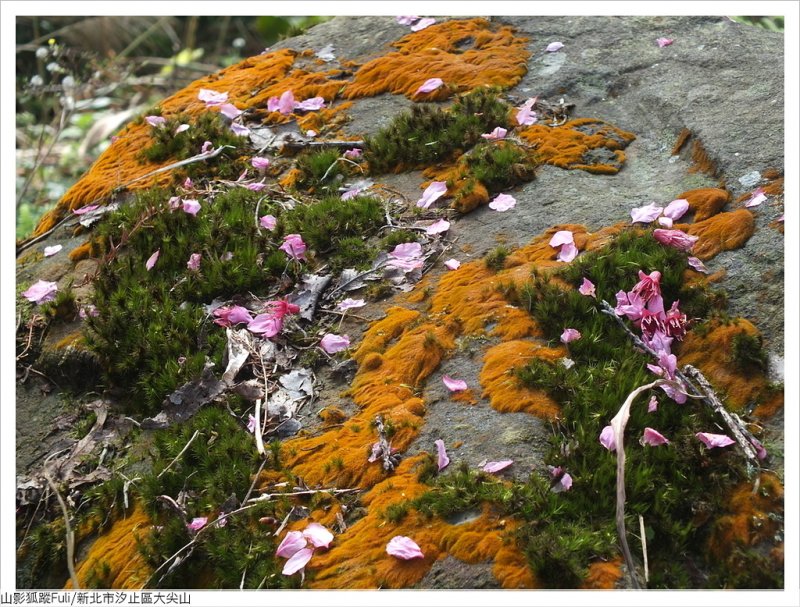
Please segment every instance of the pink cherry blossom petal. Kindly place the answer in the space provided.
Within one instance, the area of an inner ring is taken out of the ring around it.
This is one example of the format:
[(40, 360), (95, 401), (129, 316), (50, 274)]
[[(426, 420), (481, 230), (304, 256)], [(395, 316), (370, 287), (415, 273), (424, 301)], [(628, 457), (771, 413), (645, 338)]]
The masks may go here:
[(270, 215), (265, 215), (260, 218), (259, 222), (261, 227), (271, 231), (274, 231), (277, 225), (277, 220), (274, 216)]
[(673, 247), (683, 251), (689, 251), (700, 237), (687, 234), (680, 230), (655, 229), (653, 235), (657, 241), (667, 246)]
[(306, 245), (299, 234), (289, 234), (284, 237), (284, 243), (279, 248), (279, 250), (283, 250), (289, 257), (295, 260), (305, 260), (305, 252), (307, 248)]
[(228, 97), (228, 92), (219, 92), (208, 89), (200, 89), (198, 96), (198, 100), (205, 102), (207, 107), (220, 105), (227, 101)]
[(643, 445), (655, 446), (659, 446), (668, 444), (671, 442), (657, 431), (649, 427), (645, 427), (643, 435), (641, 441)]
[(603, 428), (599, 437), (599, 442), (607, 449), (612, 452), (616, 450), (616, 441), (613, 427), (610, 425), (608, 425)]
[(577, 330), (572, 328), (566, 328), (560, 337), (561, 342), (566, 344), (580, 339), (582, 334)]
[(517, 108), (516, 119), (518, 124), (528, 126), (537, 122), (537, 113), (532, 109), (539, 97), (537, 97), (527, 99), (525, 103)]
[(166, 122), (166, 118), (159, 116), (146, 116), (145, 120), (151, 127), (157, 128), (162, 127)]
[(507, 133), (507, 129), (498, 126), (489, 133), (480, 135), (481, 137), (490, 141), (502, 140), (506, 137)]
[(437, 449), (438, 459), (437, 458), (438, 471), (441, 471), (450, 464), (450, 460), (446, 452), (444, 441), (438, 438), (434, 443)]
[(557, 492), (570, 490), (573, 484), (573, 479), (569, 473), (564, 473), (559, 481), (560, 491)]
[(188, 529), (194, 531), (198, 531), (206, 525), (208, 521), (208, 517), (195, 517), (187, 526)]
[(758, 206), (767, 200), (767, 197), (763, 189), (764, 188), (759, 187), (753, 192), (751, 196), (743, 205), (748, 208)]
[(415, 94), (428, 93), (433, 91), (439, 88), (444, 84), (442, 78), (430, 78), (423, 83), (417, 90)]
[(365, 300), (361, 299), (356, 299), (348, 298), (341, 301), (336, 307), (341, 311), (345, 311), (349, 309), (353, 309), (362, 307), (366, 305)]
[(388, 543), (386, 547), (387, 554), (403, 560), (408, 560), (416, 558), (424, 558), (424, 555), (418, 545), (411, 539), (405, 536), (394, 536)]
[(199, 201), (191, 199), (184, 199), (182, 203), (181, 207), (183, 211), (194, 216), (198, 213), (201, 208)]
[(554, 248), (566, 244), (574, 243), (574, 237), (572, 232), (567, 230), (563, 230), (555, 233), (549, 242), (549, 245)]
[(548, 52), (556, 52), (565, 46), (564, 45), (563, 43), (559, 41), (555, 41), (548, 44), (548, 45), (545, 50)]
[(205, 141), (201, 147), (200, 153), (202, 154), (206, 154), (212, 151), (213, 150), (213, 146), (212, 142), (208, 141)]
[(242, 110), (238, 109), (235, 105), (228, 103), (224, 103), (219, 106), (220, 113), (232, 120), (236, 118), (243, 113)]
[(58, 245), (50, 246), (44, 248), (43, 255), (44, 257), (48, 257), (56, 254), (62, 250), (63, 246), (59, 244)]
[(768, 454), (766, 450), (760, 441), (754, 437), (750, 439), (751, 444), (756, 448), (757, 456), (759, 460), (763, 460), (767, 458)]
[(488, 206), (492, 209), (499, 212), (503, 212), (514, 208), (516, 204), (516, 200), (512, 196), (502, 193), (501, 193), (490, 202)]
[(339, 335), (328, 333), (325, 334), (320, 342), (320, 346), (327, 354), (334, 354), (347, 349), (350, 345), (350, 340), (348, 335)]
[(149, 257), (145, 264), (147, 271), (150, 271), (155, 265), (159, 257), (160, 253), (160, 249), (158, 249)]
[(188, 124), (183, 123), (178, 126), (175, 131), (175, 135), (177, 135), (187, 130), (192, 127)]
[(674, 40), (669, 38), (663, 37), (659, 37), (656, 41), (659, 47), (663, 48), (670, 45), (674, 42)]
[(190, 270), (195, 271), (199, 270), (200, 265), (201, 261), (201, 254), (197, 253), (192, 253), (187, 263), (187, 268)]
[(401, 25), (412, 25), (421, 18), (418, 16), (396, 16), (396, 22)]
[(279, 334), (283, 327), (283, 318), (277, 315), (269, 313), (259, 314), (248, 323), (247, 330), (255, 334), (259, 334), (265, 337), (270, 338)]
[(436, 23), (436, 18), (423, 18), (418, 21), (415, 25), (411, 26), (411, 30), (415, 32), (419, 31), (428, 27)]
[(454, 392), (463, 391), (468, 389), (467, 383), (463, 380), (454, 379), (447, 375), (444, 375), (442, 379), (445, 386), (449, 391)]
[(691, 256), (687, 258), (687, 262), (690, 267), (699, 272), (706, 273), (710, 272), (700, 259), (696, 257)]
[(653, 202), (641, 207), (633, 208), (630, 213), (632, 219), (632, 223), (649, 223), (655, 221), (662, 212), (664, 208), (657, 205)]
[(347, 150), (343, 153), (343, 157), (350, 160), (356, 160), (362, 157), (363, 153), (362, 149), (358, 148), (352, 148)]
[(563, 245), (562, 245), (558, 255), (556, 259), (559, 261), (566, 262), (568, 263), (575, 259), (579, 252), (577, 248), (574, 243), (568, 243)]
[(261, 170), (268, 168), (270, 164), (270, 160), (268, 158), (256, 156), (251, 158), (251, 163), (254, 168)]
[(232, 122), (230, 126), (231, 131), (238, 136), (246, 136), (250, 134), (250, 130), (246, 127), (236, 122)]
[[(255, 431), (255, 418), (252, 414), (248, 414), (248, 421), (247, 428), (250, 433), (254, 433)], [(280, 551), (280, 547), (279, 545), (279, 549)], [(278, 555), (281, 556), (283, 555)]]
[(309, 523), (309, 524), (301, 534), (317, 548), (327, 548), (333, 540), (334, 536), (327, 528), (320, 524), (315, 522)]
[(672, 228), (673, 224), (673, 220), (670, 217), (660, 216), (657, 221), (659, 225), (664, 227), (665, 228)]
[(461, 262), (455, 259), (449, 259), (444, 262), (444, 266), (450, 270), (456, 270), (461, 266)]
[(736, 442), (726, 435), (701, 432), (694, 434), (699, 440), (705, 444), (707, 448), (719, 448), (728, 446), (733, 444)]
[(652, 413), (657, 411), (658, 406), (658, 402), (655, 396), (651, 396), (651, 397), (648, 403), (648, 413)]
[(578, 290), (581, 295), (587, 296), (596, 297), (596, 288), (594, 284), (586, 278), (584, 277), (581, 285)]
[(447, 185), (445, 181), (433, 181), (425, 190), (421, 198), (417, 201), (416, 206), (427, 209), (430, 205), (447, 192)]
[(663, 212), (663, 215), (675, 221), (679, 220), (689, 209), (689, 202), (685, 199), (676, 199), (669, 203), (665, 208)]
[(512, 460), (502, 460), (498, 461), (490, 461), (483, 465), (481, 469), (485, 472), (490, 473), (496, 473), (512, 465), (515, 462)]
[(295, 109), (299, 109), (305, 111), (313, 111), (321, 109), (325, 106), (325, 102), (324, 97), (318, 96), (316, 97), (310, 98), (298, 103), (296, 102), (294, 105)]
[(38, 304), (46, 303), (55, 299), (58, 286), (56, 282), (50, 282), (42, 280), (39, 280), (21, 294), (31, 302)]
[(77, 209), (73, 209), (72, 213), (76, 215), (82, 215), (97, 209), (100, 205), (95, 204), (93, 205), (87, 205)]
[(440, 219), (427, 227), (426, 230), (426, 234), (433, 235), (445, 232), (449, 230), (450, 226), (450, 222), (444, 219)]
[(267, 185), (263, 180), (261, 181), (248, 184), (246, 187), (249, 190), (258, 192), (268, 187), (268, 183)]
[(313, 556), (313, 549), (307, 548), (302, 548), (293, 554), (285, 564), (281, 574), (286, 575), (291, 575), (303, 569)]
[(402, 243), (397, 245), (389, 254), (390, 257), (401, 259), (414, 259), (419, 258), (422, 254), (422, 248), (419, 242), (410, 242), (408, 243)]

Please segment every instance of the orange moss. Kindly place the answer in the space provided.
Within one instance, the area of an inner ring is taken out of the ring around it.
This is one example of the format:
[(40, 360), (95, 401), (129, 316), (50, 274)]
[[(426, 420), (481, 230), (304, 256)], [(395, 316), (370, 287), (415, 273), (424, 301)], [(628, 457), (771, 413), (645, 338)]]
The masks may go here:
[(398, 307), (392, 307), (386, 310), (386, 317), (372, 324), (369, 329), (362, 338), (361, 342), (353, 357), (358, 363), (362, 363), (367, 355), (373, 352), (381, 352), (386, 349), (387, 344), (399, 337), (405, 328), (419, 318), (419, 312)]
[(729, 560), (739, 547), (751, 547), (763, 543), (773, 543), (775, 534), (781, 529), (781, 521), (784, 510), (783, 499), (783, 487), (779, 479), (771, 473), (761, 473), (759, 486), (754, 490), (753, 482), (743, 483), (733, 490), (727, 513), (716, 520), (708, 545), (710, 553), (718, 559)]
[(622, 558), (617, 558), (610, 561), (602, 561), (591, 563), (586, 577), (582, 586), (583, 589), (615, 589), (617, 583), (622, 577)]
[(724, 390), (727, 396), (727, 402), (733, 409), (738, 410), (753, 401), (757, 402), (767, 386), (767, 379), (763, 372), (744, 373), (731, 364), (730, 356), (734, 337), (741, 334), (758, 337), (759, 333), (754, 325), (745, 319), (737, 319), (727, 325), (717, 321), (711, 321), (711, 327), (708, 333), (702, 336), (693, 331), (688, 332), (677, 353), (681, 365), (689, 364), (699, 368), (708, 379), (717, 389)]
[(482, 396), (489, 398), (491, 406), (500, 412), (514, 412), (523, 411), (547, 419), (557, 419), (560, 410), (558, 404), (543, 391), (535, 390), (523, 386), (513, 373), (515, 369), (524, 365), (534, 358), (540, 358), (553, 363), (568, 355), (564, 347), (548, 348), (529, 341), (512, 340), (490, 348), (484, 356), (484, 364), (479, 377), (481, 385), (484, 389)]
[(297, 123), (303, 132), (311, 130), (321, 133), (326, 129), (331, 129), (337, 126), (343, 125), (347, 120), (347, 115), (343, 112), (352, 106), (352, 102), (344, 102), (333, 107), (329, 107), (316, 111), (308, 113), (297, 119)]
[(774, 416), (777, 412), (783, 408), (784, 404), (784, 393), (782, 390), (770, 391), (768, 389), (762, 397), (762, 402), (753, 410), (753, 415), (762, 419), (768, 419)]
[(82, 260), (90, 257), (92, 249), (91, 241), (86, 241), (72, 250), (69, 254), (70, 260), (76, 263)]
[(710, 157), (699, 139), (695, 139), (693, 143), (692, 152), (692, 160), (693, 164), (689, 169), (689, 173), (703, 173), (711, 177), (717, 178), (718, 170), (715, 161)]
[[(620, 170), (625, 160), (625, 156), (622, 150), (635, 139), (635, 135), (617, 128), (600, 120), (589, 118), (579, 118), (568, 122), (562, 126), (552, 127), (537, 123), (519, 131), (518, 136), (533, 147), (533, 152), (539, 164), (548, 164), (565, 169), (579, 169), (596, 173), (615, 174)], [(607, 159), (592, 163), (591, 151), (601, 149), (613, 152), (616, 161), (610, 165)]]
[(472, 389), (465, 390), (451, 393), (450, 397), (453, 401), (465, 403), (471, 405), (477, 404), (477, 400)]
[(697, 223), (717, 214), (725, 205), (730, 199), (730, 193), (725, 190), (717, 188), (700, 188), (681, 193), (677, 198), (687, 200), (689, 204), (689, 210), (694, 213), (694, 222)]
[[(85, 558), (77, 565), (76, 572), (81, 588), (92, 587), (123, 589), (140, 589), (152, 572), (137, 548), (137, 538), (139, 534), (148, 532), (151, 523), (142, 509), (137, 506), (130, 516), (116, 521), (108, 532), (104, 533), (95, 540)], [(70, 580), (65, 585), (65, 589), (73, 588)], [(99, 582), (102, 586), (94, 586)]]
[(324, 422), (333, 424), (334, 423), (342, 423), (347, 420), (347, 416), (342, 410), (337, 407), (325, 407), (320, 411), (318, 415)]
[(58, 350), (83, 344), (83, 332), (80, 330), (74, 332), (67, 335), (61, 339), (55, 344), (54, 349)]
[[(492, 24), (485, 19), (477, 19), (446, 21), (407, 35), (392, 45), (398, 50), (364, 64), (356, 73), (353, 83), (347, 86), (343, 96), (350, 98), (373, 96), (388, 92), (405, 95), (408, 99), (431, 101), (444, 100), (454, 93), (473, 89), (480, 86), (495, 86), (506, 88), (516, 85), (527, 72), (527, 60), (530, 54), (526, 48), (527, 39), (515, 36), (512, 28)], [(439, 77), (446, 84), (429, 94), (416, 94), (417, 90), (427, 79)]]
[(680, 132), (678, 136), (671, 152), (672, 156), (679, 154), (681, 150), (685, 144), (690, 138), (692, 134), (690, 130), (684, 127)]
[[(531, 589), (540, 587), (528, 565), (525, 555), (519, 550), (515, 543), (507, 539), (495, 555), (493, 569), (493, 574), (504, 589)], [(517, 525), (512, 522), (507, 525), (510, 534)]]
[(702, 260), (709, 260), (721, 252), (742, 247), (755, 231), (755, 220), (753, 214), (748, 210), (743, 208), (731, 212), (721, 213), (697, 223), (688, 226), (684, 223), (675, 227), (684, 230), (691, 235), (699, 236), (699, 240), (695, 244), (692, 250), (693, 254)]

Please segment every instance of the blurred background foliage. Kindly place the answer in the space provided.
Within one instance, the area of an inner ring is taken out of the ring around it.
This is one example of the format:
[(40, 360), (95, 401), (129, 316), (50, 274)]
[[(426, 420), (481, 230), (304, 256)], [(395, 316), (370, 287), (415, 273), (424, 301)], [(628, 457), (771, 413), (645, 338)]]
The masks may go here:
[(293, 36), (329, 18), (313, 16), (292, 17), (254, 16), (166, 16), (36, 17), (19, 16), (16, 23), (16, 158), (17, 238), (22, 238), (31, 232), (41, 215), (52, 207), (69, 187), (110, 143), (110, 137), (139, 113), (194, 80), (263, 51), (282, 38)]
[[(176, 16), (18, 17), (16, 27), (16, 151), (17, 237), (22, 238), (31, 232), (40, 216), (52, 207), (69, 187), (110, 143), (111, 136), (139, 113), (159, 100), (202, 76), (262, 52), (280, 39), (295, 35), (330, 17), (315, 17), (229, 16)], [(783, 32), (783, 17), (741, 16), (731, 18), (745, 24)]]

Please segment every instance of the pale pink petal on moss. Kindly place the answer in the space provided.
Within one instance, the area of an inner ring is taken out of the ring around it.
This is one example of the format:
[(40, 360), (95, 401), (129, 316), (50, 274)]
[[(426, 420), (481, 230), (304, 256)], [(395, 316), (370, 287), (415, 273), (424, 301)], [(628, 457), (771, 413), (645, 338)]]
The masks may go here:
[(199, 270), (200, 265), (201, 261), (201, 254), (197, 253), (192, 253), (187, 263), (187, 268), (190, 270), (195, 271)]
[(574, 243), (574, 237), (572, 232), (567, 230), (563, 230), (555, 233), (549, 242), (550, 246), (555, 248), (565, 244)]
[(566, 344), (580, 339), (582, 334), (577, 330), (572, 328), (566, 328), (562, 333), (560, 337), (561, 342)]
[(436, 18), (421, 18), (416, 24), (411, 27), (411, 30), (416, 32), (426, 28), (436, 23)]
[(577, 248), (574, 243), (569, 243), (562, 245), (558, 255), (556, 259), (563, 262), (570, 262), (575, 259), (579, 252)]
[(259, 222), (261, 227), (271, 231), (274, 231), (277, 225), (277, 220), (274, 216), (270, 215), (266, 215), (261, 217)]
[(663, 215), (675, 221), (679, 220), (689, 209), (689, 202), (685, 199), (676, 199), (669, 203), (663, 211)]
[(733, 444), (736, 442), (726, 435), (701, 432), (697, 432), (695, 436), (709, 448), (719, 448), (728, 446)]
[(295, 108), (306, 111), (313, 111), (321, 109), (325, 106), (325, 102), (324, 97), (318, 96), (316, 97), (310, 98), (298, 103), (295, 103)]
[(352, 148), (347, 150), (343, 153), (343, 157), (350, 160), (356, 160), (362, 157), (363, 153), (362, 149), (358, 148)]
[(418, 16), (397, 16), (396, 19), (397, 23), (403, 25), (411, 25), (421, 18)]
[(573, 484), (572, 476), (568, 473), (564, 473), (559, 482), (560, 485), (563, 491), (570, 490)]
[(73, 214), (78, 215), (82, 215), (86, 213), (90, 212), (100, 207), (100, 205), (95, 204), (93, 205), (89, 205), (73, 210)]
[(405, 536), (394, 536), (388, 543), (386, 547), (387, 554), (403, 560), (408, 560), (416, 558), (424, 558), (424, 555), (418, 545), (411, 539)]
[(249, 135), (250, 131), (248, 128), (236, 122), (232, 122), (230, 127), (231, 131), (238, 136), (245, 136)]
[(208, 141), (205, 141), (201, 147), (200, 153), (202, 154), (206, 154), (212, 151), (213, 150), (213, 146), (212, 142)]
[(437, 439), (434, 443), (437, 449), (437, 459), (438, 471), (441, 471), (450, 464), (450, 460), (446, 452), (445, 446), (443, 440)]
[(670, 217), (660, 216), (657, 221), (659, 225), (664, 227), (665, 228), (672, 228), (673, 224), (673, 220)]
[(652, 202), (647, 205), (640, 207), (633, 208), (630, 213), (632, 219), (632, 223), (649, 223), (656, 220), (664, 209)]
[(195, 517), (187, 526), (190, 530), (194, 531), (198, 531), (206, 525), (208, 521), (208, 517)]
[(665, 245), (684, 251), (689, 251), (700, 237), (687, 234), (679, 230), (655, 229), (653, 235), (657, 241)]
[(223, 103), (219, 108), (221, 114), (232, 120), (242, 114), (242, 111), (232, 104), (228, 103)]
[(489, 133), (480, 135), (483, 138), (492, 141), (501, 140), (505, 138), (507, 133), (507, 129), (498, 126)]
[(417, 89), (416, 94), (424, 93), (428, 93), (433, 91), (439, 88), (444, 84), (442, 78), (431, 78), (427, 80)]
[(161, 127), (166, 123), (166, 118), (159, 116), (146, 116), (145, 121), (151, 126), (156, 128)]
[(263, 181), (251, 183), (246, 186), (246, 188), (252, 191), (257, 191), (255, 192), (261, 191), (267, 187), (268, 187), (268, 184), (267, 184), (262, 180)]
[(251, 158), (251, 163), (253, 167), (257, 169), (262, 170), (266, 169), (270, 165), (270, 161), (268, 158), (256, 156), (256, 157)]
[(445, 232), (449, 230), (450, 226), (450, 222), (444, 219), (440, 219), (426, 228), (426, 234), (433, 235)]
[(328, 333), (327, 332), (320, 342), (320, 346), (327, 354), (334, 354), (347, 349), (350, 345), (350, 340), (348, 335), (339, 335)]
[(538, 98), (537, 97), (527, 99), (525, 103), (517, 108), (518, 110), (515, 116), (518, 124), (528, 126), (537, 122), (537, 113), (532, 109)]
[(644, 445), (655, 446), (659, 446), (669, 444), (670, 441), (657, 431), (649, 427), (645, 427), (641, 442)]
[(334, 536), (327, 528), (320, 524), (315, 522), (309, 523), (309, 524), (301, 534), (317, 548), (327, 548), (333, 540)]
[(313, 549), (307, 548), (302, 548), (295, 553), (285, 564), (281, 574), (286, 575), (291, 575), (303, 569), (313, 556)]
[(194, 216), (198, 213), (201, 208), (199, 201), (192, 199), (184, 199), (182, 203), (181, 207), (183, 211)]
[(461, 262), (455, 259), (449, 259), (444, 262), (445, 267), (446, 267), (450, 270), (456, 270), (460, 267), (461, 263)]
[(760, 205), (767, 200), (767, 197), (763, 189), (764, 188), (759, 187), (753, 192), (751, 196), (744, 204), (745, 207), (754, 207)]
[(207, 106), (211, 106), (220, 105), (228, 100), (228, 92), (219, 92), (208, 89), (200, 89), (198, 96), (198, 100), (205, 102)]
[(41, 304), (55, 299), (58, 286), (56, 282), (50, 282), (42, 280), (39, 280), (21, 294), (30, 301), (37, 304)]
[(402, 243), (397, 245), (389, 254), (390, 257), (407, 260), (419, 258), (422, 254), (422, 248), (420, 244), (416, 242), (411, 242), (409, 243)]
[(656, 41), (659, 47), (663, 48), (670, 45), (674, 42), (674, 40), (669, 38), (663, 37), (659, 37)]
[(485, 472), (490, 473), (496, 473), (512, 465), (515, 462), (512, 460), (501, 460), (497, 461), (490, 461), (483, 465), (481, 469)]
[(590, 281), (584, 277), (581, 285), (578, 290), (582, 295), (587, 296), (596, 297), (595, 285)]
[(276, 109), (282, 114), (286, 115), (290, 114), (293, 110), (295, 106), (295, 99), (292, 91), (288, 90), (281, 94), (280, 98), (277, 100)]
[(614, 431), (613, 427), (611, 425), (607, 425), (607, 426), (603, 428), (599, 437), (599, 442), (607, 449), (612, 452), (616, 450), (616, 443)]
[(247, 428), (250, 433), (254, 433), (255, 431), (255, 418), (252, 414), (248, 414), (248, 421)]
[(651, 396), (651, 397), (648, 403), (648, 413), (652, 413), (657, 411), (658, 406), (658, 402), (655, 396)]
[(191, 128), (189, 124), (181, 124), (176, 128), (175, 132), (175, 135), (179, 134)]
[(249, 311), (245, 308), (237, 305), (230, 308), (227, 318), (233, 324), (246, 323), (250, 323), (253, 319)]
[(696, 257), (691, 256), (687, 258), (687, 262), (690, 267), (699, 272), (706, 273), (710, 272), (700, 259)]
[(349, 309), (359, 308), (365, 306), (366, 304), (365, 300), (361, 299), (356, 299), (348, 298), (341, 301), (336, 307), (341, 311), (345, 311)]
[(425, 190), (421, 198), (416, 202), (417, 206), (427, 209), (430, 205), (447, 192), (447, 185), (445, 181), (433, 181)]
[(516, 204), (516, 200), (512, 196), (502, 193), (501, 193), (490, 202), (488, 206), (492, 209), (499, 212), (503, 212), (514, 208)]
[(289, 531), (279, 545), (276, 552), (276, 556), (284, 558), (290, 558), (300, 550), (307, 546), (307, 541), (303, 534), (299, 531)]
[(464, 380), (454, 379), (447, 375), (443, 375), (442, 381), (449, 391), (454, 392), (463, 391), (469, 388)]
[(145, 264), (147, 271), (150, 271), (155, 265), (159, 257), (160, 253), (160, 249), (158, 249), (149, 257)]
[(63, 245), (57, 245), (45, 247), (43, 253), (44, 257), (48, 257), (56, 254), (63, 249)]
[(545, 50), (548, 52), (555, 52), (559, 50), (564, 47), (563, 43), (559, 41), (555, 41), (548, 44), (548, 45)]

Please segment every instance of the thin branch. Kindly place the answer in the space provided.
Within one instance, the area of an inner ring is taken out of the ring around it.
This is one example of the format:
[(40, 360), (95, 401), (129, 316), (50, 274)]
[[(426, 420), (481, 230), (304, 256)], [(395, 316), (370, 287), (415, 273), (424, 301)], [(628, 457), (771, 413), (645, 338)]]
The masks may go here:
[(199, 434), (199, 430), (195, 430), (194, 434), (192, 436), (187, 443), (183, 448), (168, 465), (168, 466), (161, 471), (157, 476), (158, 479), (169, 470), (173, 464), (175, 464), (180, 458), (188, 449), (192, 443), (197, 437)]
[(67, 507), (58, 489), (49, 472), (48, 467), (50, 457), (44, 462), (43, 471), (46, 480), (51, 489), (55, 494), (61, 508), (65, 524), (66, 536), (67, 566), (74, 591), (75, 590), (81, 589), (76, 572), (74, 562), (75, 539), (74, 532), (71, 526), (69, 514)]
[(639, 517), (640, 531), (640, 536), (642, 547), (643, 557), (644, 571), (645, 583), (649, 583), (649, 576), (648, 557), (644, 521), (643, 517), (640, 513)]
[(306, 496), (321, 493), (329, 493), (335, 495), (357, 492), (363, 490), (359, 488), (350, 488), (348, 489), (318, 489), (314, 490), (310, 489), (292, 492), (282, 492), (267, 494), (263, 494), (256, 498), (251, 498), (247, 503), (254, 504), (260, 502), (267, 501), (273, 498), (280, 497), (287, 497)]

